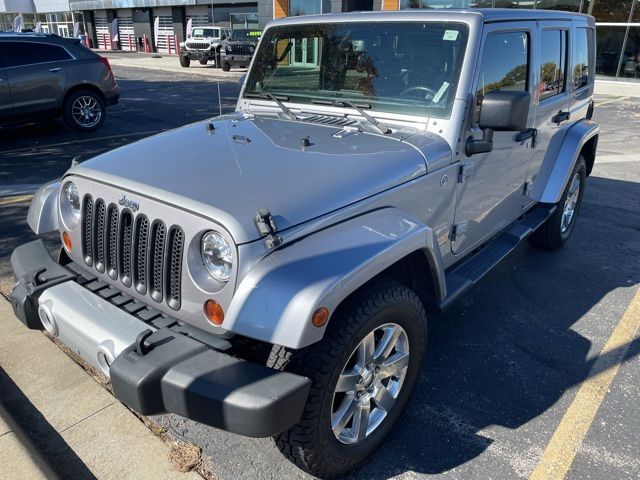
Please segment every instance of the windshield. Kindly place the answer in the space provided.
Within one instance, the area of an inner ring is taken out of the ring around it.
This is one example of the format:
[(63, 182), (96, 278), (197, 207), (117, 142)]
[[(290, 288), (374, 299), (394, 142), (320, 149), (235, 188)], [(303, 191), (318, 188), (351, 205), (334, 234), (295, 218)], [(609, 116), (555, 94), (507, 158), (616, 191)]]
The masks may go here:
[(248, 78), (245, 95), (250, 98), (269, 93), (298, 103), (349, 102), (359, 106), (385, 112), (446, 118), (450, 115), (468, 36), (468, 29), (464, 24), (436, 22), (396, 22), (366, 23), (347, 23), (280, 26), (269, 28), (264, 35)]
[(232, 31), (231, 35), (231, 39), (235, 41), (252, 41), (257, 42), (262, 34), (262, 32), (258, 30), (244, 29), (237, 29)]
[(209, 28), (194, 28), (192, 31), (192, 37), (219, 37), (219, 29)]

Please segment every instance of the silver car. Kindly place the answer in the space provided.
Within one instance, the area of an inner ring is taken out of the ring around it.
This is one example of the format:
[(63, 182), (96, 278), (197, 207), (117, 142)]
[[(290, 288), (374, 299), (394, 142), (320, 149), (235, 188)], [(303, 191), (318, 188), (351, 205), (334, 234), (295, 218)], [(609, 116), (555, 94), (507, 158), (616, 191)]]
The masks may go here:
[(53, 260), (39, 241), (16, 248), (11, 262), (18, 281), (11, 297), (16, 315), (28, 328), (45, 329), (111, 379), (115, 397), (144, 415), (169, 412), (247, 436), (274, 436), (281, 451), (300, 468), (319, 477), (336, 476), (362, 464), (382, 443), (397, 422), (421, 373), (430, 316), (439, 314), (526, 239), (544, 249), (558, 249), (568, 240), (576, 224), (587, 179), (594, 165), (599, 127), (593, 120), (595, 22), (592, 17), (558, 12), (490, 9), (383, 12), (295, 17), (274, 21), (266, 28), (256, 51), (235, 112), (146, 139), (72, 167), (60, 181), (43, 186), (33, 199), (27, 222), (37, 234), (58, 230), (63, 244), (59, 260)]
[(0, 125), (44, 120), (61, 116), (70, 127), (80, 131), (92, 131), (98, 129), (106, 120), (106, 108), (117, 103), (119, 98), (119, 89), (116, 83), (108, 60), (94, 53), (76, 40), (63, 38), (56, 35), (31, 33), (0, 33)]

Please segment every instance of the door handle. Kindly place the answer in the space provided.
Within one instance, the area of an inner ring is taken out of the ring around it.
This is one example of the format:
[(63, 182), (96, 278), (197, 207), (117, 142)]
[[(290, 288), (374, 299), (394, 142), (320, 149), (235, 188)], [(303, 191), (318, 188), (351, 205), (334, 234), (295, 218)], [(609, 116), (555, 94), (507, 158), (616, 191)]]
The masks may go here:
[(564, 121), (566, 121), (570, 119), (570, 112), (566, 111), (560, 111), (550, 120), (558, 125)]
[(55, 73), (61, 70), (61, 67), (55, 67), (48, 70), (50, 71), (48, 72)]

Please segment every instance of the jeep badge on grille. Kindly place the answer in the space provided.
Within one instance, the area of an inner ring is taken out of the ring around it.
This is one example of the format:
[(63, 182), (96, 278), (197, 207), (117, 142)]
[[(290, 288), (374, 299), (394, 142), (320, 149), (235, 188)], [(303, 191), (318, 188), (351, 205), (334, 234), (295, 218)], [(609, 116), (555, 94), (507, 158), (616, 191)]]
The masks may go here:
[(130, 209), (134, 212), (137, 212), (139, 209), (139, 203), (133, 200), (129, 199), (124, 195), (118, 201), (119, 205)]

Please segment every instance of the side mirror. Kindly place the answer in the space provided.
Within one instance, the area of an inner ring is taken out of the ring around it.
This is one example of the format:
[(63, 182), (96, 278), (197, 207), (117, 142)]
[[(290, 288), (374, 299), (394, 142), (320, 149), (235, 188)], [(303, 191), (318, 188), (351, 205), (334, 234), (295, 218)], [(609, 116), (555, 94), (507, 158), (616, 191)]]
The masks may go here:
[(514, 91), (495, 91), (487, 93), (482, 101), (480, 113), (479, 126), (482, 130), (489, 129), (496, 131), (521, 131), (526, 129), (530, 103), (530, 95), (528, 92)]
[(482, 101), (480, 108), (479, 128), (483, 130), (483, 140), (477, 140), (470, 136), (465, 147), (465, 153), (469, 156), (480, 153), (489, 153), (493, 147), (493, 131), (515, 131), (520, 132), (527, 129), (527, 122), (530, 104), (530, 96), (529, 92), (513, 91), (494, 91), (486, 94)]

